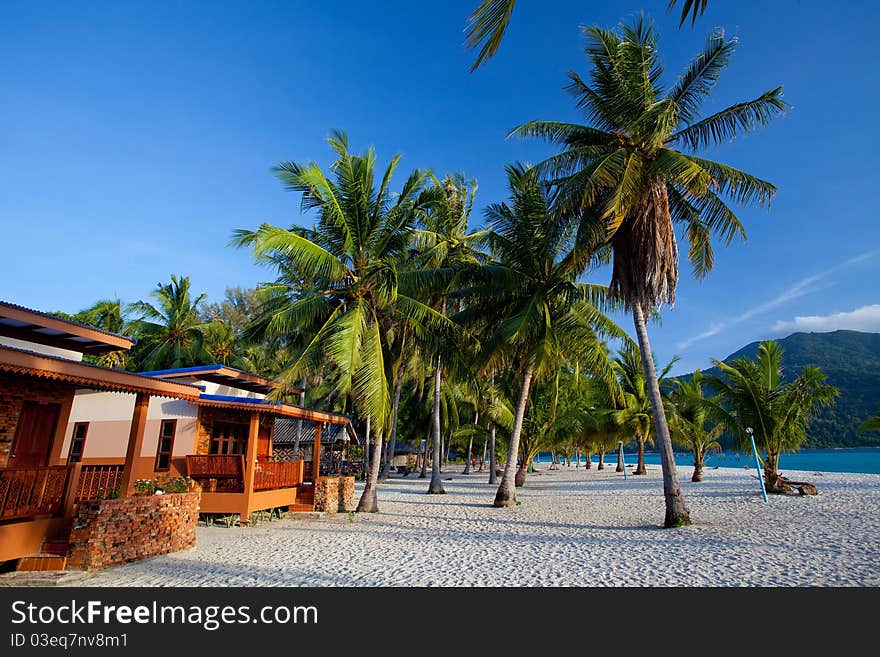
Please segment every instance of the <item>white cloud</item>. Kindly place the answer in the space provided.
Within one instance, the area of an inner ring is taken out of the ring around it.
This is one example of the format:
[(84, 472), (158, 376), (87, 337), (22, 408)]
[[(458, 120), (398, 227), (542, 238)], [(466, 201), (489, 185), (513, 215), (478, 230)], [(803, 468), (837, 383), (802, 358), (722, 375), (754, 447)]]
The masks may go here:
[[(838, 263), (820, 273), (805, 277), (773, 298), (752, 307), (732, 318), (723, 322), (714, 321), (710, 325), (709, 329), (677, 343), (677, 349), (682, 350), (697, 342), (713, 336), (725, 330), (761, 315), (790, 301), (828, 287), (833, 284), (827, 280), (832, 274), (864, 261), (873, 259), (880, 256), (880, 249), (875, 249)], [(781, 332), (787, 330), (803, 330), (826, 331), (836, 329), (814, 329), (792, 328), (787, 325), (794, 326), (794, 322), (777, 322), (773, 329)], [(795, 322), (802, 320), (823, 319), (818, 317), (814, 318), (806, 318), (796, 317)], [(878, 331), (880, 328), (876, 327), (872, 329), (852, 329), (867, 331)], [(857, 309), (854, 313), (864, 309)], [(777, 330), (777, 326), (784, 327)]]
[(796, 316), (792, 321), (777, 321), (770, 329), (777, 334), (786, 334), (797, 331), (812, 332), (824, 332), (845, 329), (867, 332), (880, 332), (880, 304), (873, 304), (860, 307), (848, 312), (839, 312), (826, 315), (806, 316)]
[(698, 334), (676, 344), (676, 350), (683, 350), (690, 346), (691, 344), (713, 336), (721, 332), (724, 328), (724, 324), (716, 323), (711, 325), (709, 329), (702, 333)]

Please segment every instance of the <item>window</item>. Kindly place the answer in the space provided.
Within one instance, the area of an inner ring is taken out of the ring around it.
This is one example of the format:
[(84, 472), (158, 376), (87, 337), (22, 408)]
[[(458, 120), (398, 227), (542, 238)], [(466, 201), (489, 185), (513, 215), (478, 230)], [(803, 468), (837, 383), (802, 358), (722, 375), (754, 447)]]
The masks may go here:
[(87, 436), (89, 424), (88, 422), (77, 422), (74, 426), (70, 448), (68, 462), (70, 463), (81, 462), (83, 457), (85, 441)]
[(163, 420), (161, 424), (155, 467), (155, 472), (165, 472), (170, 469), (170, 465), (176, 428), (176, 420)]
[(248, 425), (241, 424), (221, 423), (214, 423), (212, 427), (210, 449), (209, 454), (243, 454), (246, 445), (248, 432)]

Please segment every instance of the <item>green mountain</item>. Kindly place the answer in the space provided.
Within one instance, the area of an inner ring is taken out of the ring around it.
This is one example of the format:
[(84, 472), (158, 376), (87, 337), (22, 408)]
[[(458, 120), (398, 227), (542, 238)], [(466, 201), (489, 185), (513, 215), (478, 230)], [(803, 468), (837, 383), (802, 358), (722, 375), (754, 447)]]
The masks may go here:
[[(843, 330), (824, 333), (795, 333), (778, 341), (783, 350), (783, 376), (797, 376), (805, 365), (819, 366), (827, 376), (829, 383), (840, 389), (840, 396), (834, 406), (825, 410), (811, 425), (805, 447), (814, 448), (880, 446), (880, 432), (857, 433), (857, 428), (868, 417), (875, 414), (880, 398), (880, 334)], [(725, 362), (740, 358), (756, 359), (759, 342), (753, 342), (725, 358)], [(705, 373), (718, 374), (718, 369), (712, 368)]]

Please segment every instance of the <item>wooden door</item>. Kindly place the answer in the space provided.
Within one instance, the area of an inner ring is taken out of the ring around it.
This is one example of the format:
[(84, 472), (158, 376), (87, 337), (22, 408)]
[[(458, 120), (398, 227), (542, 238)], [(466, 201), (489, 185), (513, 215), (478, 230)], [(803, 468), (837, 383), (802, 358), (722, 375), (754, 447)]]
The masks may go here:
[(258, 458), (264, 459), (272, 455), (272, 447), (271, 442), (272, 426), (261, 424), (258, 435), (258, 441), (257, 454)]
[(60, 411), (60, 404), (25, 401), (22, 406), (16, 431), (11, 447), (7, 468), (37, 468), (46, 466), (50, 449), (55, 432)]

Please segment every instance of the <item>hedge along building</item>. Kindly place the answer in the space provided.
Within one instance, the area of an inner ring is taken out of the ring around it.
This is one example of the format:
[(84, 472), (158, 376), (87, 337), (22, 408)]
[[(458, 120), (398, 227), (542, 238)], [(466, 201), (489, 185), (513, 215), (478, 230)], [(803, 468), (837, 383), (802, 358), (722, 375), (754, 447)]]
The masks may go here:
[(197, 386), (110, 369), (83, 362), (83, 354), (95, 356), (132, 348), (132, 339), (0, 301), (0, 562), (16, 561), (18, 570), (64, 568), (70, 546), (67, 541), (77, 505), (96, 496), (99, 492), (88, 484), (95, 476), (79, 459), (69, 459), (65, 446), (76, 395), (84, 391), (96, 392), (113, 399), (128, 397), (135, 401), (107, 438), (122, 456), (115, 483), (121, 497), (132, 495), (137, 471), (136, 462), (145, 438), (146, 410), (151, 401), (194, 403), (201, 393)]
[[(227, 515), (238, 514), (245, 523), (254, 512), (281, 507), (291, 511), (315, 511), (316, 489), (353, 490), (353, 480), (342, 486), (322, 474), (322, 449), (345, 447), (355, 435), (346, 416), (303, 408), (282, 400), (283, 396), (301, 394), (300, 388), (281, 391), (279, 382), (219, 364), (141, 373), (157, 381), (175, 382), (198, 387), (197, 399), (148, 401), (145, 411), (145, 438), (134, 462), (135, 479), (158, 479), (160, 485), (165, 478), (186, 475), (197, 481), (201, 489), (200, 512)], [(95, 486), (113, 486), (123, 471), (125, 455), (114, 437), (138, 403), (133, 395), (116, 395), (92, 391), (79, 391), (75, 400), (64, 445), (65, 454), (93, 469)], [(323, 510), (339, 510), (328, 506), (327, 495), (318, 491)], [(281, 400), (266, 399), (274, 391)], [(346, 501), (335, 506), (342, 508), (351, 505)]]

